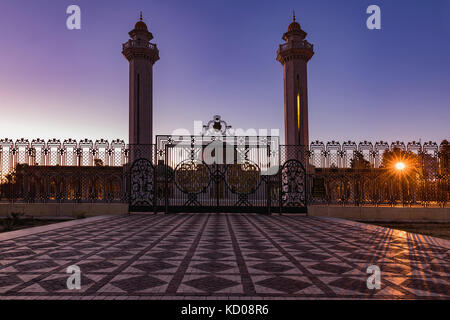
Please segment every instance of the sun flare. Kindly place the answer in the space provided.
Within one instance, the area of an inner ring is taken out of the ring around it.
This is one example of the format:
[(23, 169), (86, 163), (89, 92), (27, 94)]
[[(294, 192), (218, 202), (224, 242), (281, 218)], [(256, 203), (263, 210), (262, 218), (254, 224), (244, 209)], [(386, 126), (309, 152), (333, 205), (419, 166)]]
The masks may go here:
[(406, 166), (404, 162), (398, 162), (395, 164), (395, 168), (398, 170), (403, 170), (407, 167)]

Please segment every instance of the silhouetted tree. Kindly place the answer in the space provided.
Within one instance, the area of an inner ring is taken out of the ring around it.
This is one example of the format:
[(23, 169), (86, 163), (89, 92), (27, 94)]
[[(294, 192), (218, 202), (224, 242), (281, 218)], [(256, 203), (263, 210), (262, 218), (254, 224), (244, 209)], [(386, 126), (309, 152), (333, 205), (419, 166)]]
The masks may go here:
[(103, 160), (102, 160), (98, 158), (97, 158), (95, 159), (94, 160), (94, 165), (97, 166), (102, 166), (104, 165)]
[[(423, 169), (421, 163), (420, 157), (414, 153), (409, 151), (404, 151), (398, 148), (394, 148), (390, 151), (386, 150), (383, 154), (382, 162), (379, 168), (383, 168), (387, 169), (386, 173), (388, 177), (398, 176), (406, 179), (410, 183), (415, 184), (419, 182), (419, 180), (423, 178)], [(400, 162), (405, 163), (405, 170), (398, 170), (395, 165)]]
[(439, 158), (440, 162), (440, 169), (442, 174), (450, 174), (450, 144), (447, 140), (443, 140), (441, 143)]
[(418, 169), (420, 161), (417, 155), (413, 153), (408, 151), (404, 151), (399, 148), (393, 148), (392, 151), (386, 150), (383, 154), (382, 161), (380, 167), (385, 168), (390, 168), (394, 167), (397, 162), (403, 162), (410, 168), (414, 169)]
[(354, 153), (354, 157), (351, 159), (350, 163), (350, 167), (356, 169), (366, 169), (371, 168), (371, 166), (370, 162), (366, 160), (361, 152), (357, 151)]

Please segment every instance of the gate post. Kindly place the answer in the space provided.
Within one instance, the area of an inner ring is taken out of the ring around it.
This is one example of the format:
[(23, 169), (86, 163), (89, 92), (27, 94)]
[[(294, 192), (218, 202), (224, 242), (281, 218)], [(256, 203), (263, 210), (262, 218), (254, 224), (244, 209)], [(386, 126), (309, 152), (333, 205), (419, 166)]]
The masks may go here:
[(282, 213), (282, 179), (282, 167), (280, 162), (280, 168), (278, 174), (278, 180), (279, 190), (278, 194), (279, 198), (279, 210), (280, 216)]
[(168, 151), (169, 149), (167, 145), (165, 147), (165, 159), (164, 172), (165, 176), (164, 179), (164, 192), (165, 210), (165, 214), (168, 214), (168, 200), (169, 202), (168, 196), (169, 198), (168, 191)]
[(216, 158), (215, 168), (214, 179), (215, 183), (216, 203), (216, 213), (220, 212), (219, 211), (220, 203), (219, 186), (220, 188), (219, 177), (219, 163), (218, 165), (217, 160)]
[(267, 214), (270, 215), (271, 215), (271, 189), (270, 178), (265, 179), (266, 186), (265, 184), (266, 189), (267, 205), (268, 211), (267, 209)]
[[(271, 215), (271, 176), (269, 175), (265, 175), (263, 181), (265, 181), (266, 194), (267, 200), (267, 209), (268, 207), (267, 214), (270, 215)], [(270, 148), (270, 144), (269, 147), (267, 149), (267, 156), (269, 160), (270, 158), (271, 151)], [(269, 165), (270, 167), (270, 164)]]

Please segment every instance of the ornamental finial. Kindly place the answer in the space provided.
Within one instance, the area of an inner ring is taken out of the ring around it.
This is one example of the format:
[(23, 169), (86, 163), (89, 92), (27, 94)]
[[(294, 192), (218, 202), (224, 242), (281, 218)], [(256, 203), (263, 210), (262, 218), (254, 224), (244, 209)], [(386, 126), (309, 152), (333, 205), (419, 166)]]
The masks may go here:
[(142, 15), (142, 11), (140, 11), (140, 21), (144, 20), (143, 19)]
[(293, 22), (297, 21), (296, 20), (295, 15), (295, 10), (293, 10)]

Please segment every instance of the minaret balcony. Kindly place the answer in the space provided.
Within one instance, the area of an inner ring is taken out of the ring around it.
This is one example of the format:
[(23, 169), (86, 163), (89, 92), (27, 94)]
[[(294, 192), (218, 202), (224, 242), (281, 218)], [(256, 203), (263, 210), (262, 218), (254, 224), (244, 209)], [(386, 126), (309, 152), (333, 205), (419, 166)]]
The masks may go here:
[(300, 40), (298, 41), (289, 41), (283, 44), (279, 45), (277, 52), (277, 59), (280, 63), (284, 64), (284, 63), (293, 59), (302, 59), (308, 62), (314, 54), (313, 48), (314, 48), (312, 44), (305, 40)]
[(143, 40), (128, 40), (127, 42), (123, 43), (123, 50), (127, 49), (136, 48), (140, 48), (153, 49), (153, 50), (157, 49), (157, 48), (156, 44), (150, 43), (149, 41)]
[(302, 41), (290, 41), (283, 44), (279, 45), (279, 51), (282, 51), (290, 49), (308, 49), (312, 51), (313, 51), (314, 45), (305, 40), (300, 40)]
[(122, 53), (129, 61), (136, 58), (142, 58), (149, 59), (154, 64), (159, 58), (159, 51), (156, 44), (151, 43), (147, 40), (129, 40), (123, 44), (123, 48)]

